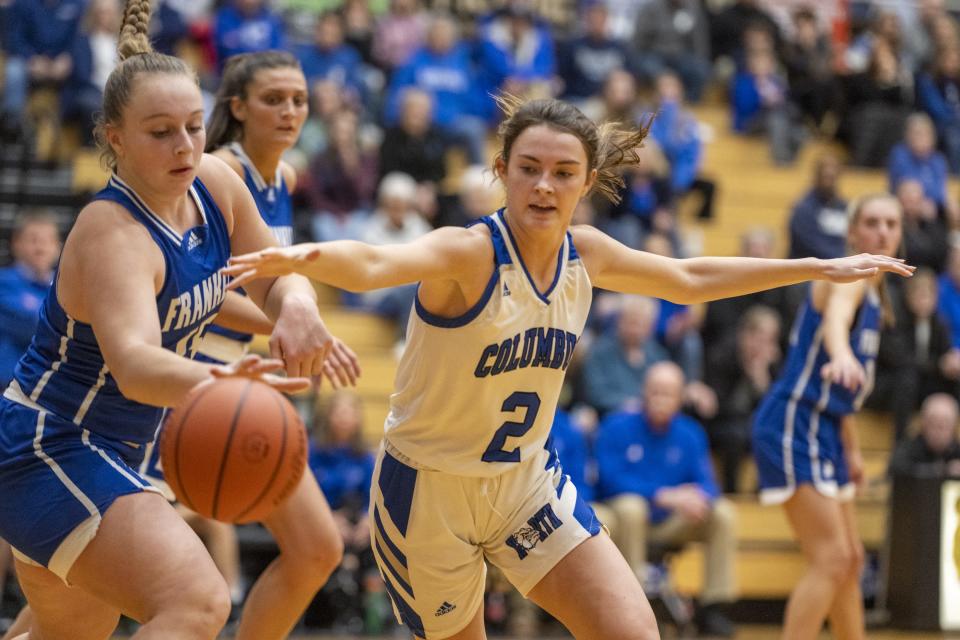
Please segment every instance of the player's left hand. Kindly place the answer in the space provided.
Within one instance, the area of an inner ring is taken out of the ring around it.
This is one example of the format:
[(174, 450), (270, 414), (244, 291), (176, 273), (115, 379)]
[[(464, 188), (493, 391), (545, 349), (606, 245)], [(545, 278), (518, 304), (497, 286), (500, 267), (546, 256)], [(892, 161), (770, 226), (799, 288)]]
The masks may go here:
[(917, 267), (911, 265), (907, 265), (904, 260), (887, 256), (863, 253), (857, 255), (825, 260), (823, 262), (823, 279), (838, 283), (852, 282), (872, 277), (880, 273), (887, 272), (907, 277), (912, 276)]
[(322, 377), (327, 379), (334, 390), (349, 386), (356, 386), (357, 378), (361, 375), (361, 371), (358, 359), (352, 349), (339, 339), (334, 336), (331, 348), (323, 365), (323, 372)]
[(852, 392), (857, 390), (864, 382), (866, 378), (866, 374), (862, 365), (856, 358), (851, 355), (843, 355), (833, 358), (821, 367), (821, 377), (831, 383), (841, 385)]
[(305, 296), (287, 295), (284, 299), (272, 333), (269, 340), (270, 357), (283, 360), (288, 377), (309, 377), (323, 374), (326, 358), (334, 346), (334, 339), (321, 320), (315, 301)]

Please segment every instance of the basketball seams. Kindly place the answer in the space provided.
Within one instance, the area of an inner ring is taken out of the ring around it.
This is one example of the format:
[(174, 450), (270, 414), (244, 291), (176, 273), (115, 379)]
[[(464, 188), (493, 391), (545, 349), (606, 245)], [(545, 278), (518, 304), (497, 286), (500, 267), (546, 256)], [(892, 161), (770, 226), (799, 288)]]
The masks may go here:
[[(204, 396), (213, 389), (213, 385), (209, 385), (205, 388), (200, 390), (190, 403), (177, 423), (175, 438), (173, 443), (174, 473), (172, 478), (166, 478), (169, 483), (176, 484), (180, 491), (171, 486), (175, 493), (180, 499), (183, 504), (192, 510), (196, 510), (193, 503), (188, 494), (185, 483), (181, 482), (180, 467), (180, 441), (183, 431), (182, 427), (186, 422), (190, 414)], [(161, 460), (164, 449), (163, 443), (167, 439), (171, 423), (162, 426), (161, 447)], [(177, 415), (175, 411), (174, 418)]]
[(279, 453), (273, 470), (267, 482), (261, 491), (249, 505), (232, 519), (238, 522), (242, 522), (245, 515), (258, 506), (260, 502), (273, 486), (280, 471), (284, 464), (288, 431), (288, 418), (281, 395), (270, 395), (278, 406), (282, 419), (282, 434)]
[(223, 448), (220, 466), (214, 488), (211, 515), (214, 519), (218, 519), (218, 512), (220, 493), (222, 486), (231, 447), (240, 417), (250, 391), (254, 384), (252, 380), (248, 380), (237, 402), (237, 407), (232, 418), (226, 441)]

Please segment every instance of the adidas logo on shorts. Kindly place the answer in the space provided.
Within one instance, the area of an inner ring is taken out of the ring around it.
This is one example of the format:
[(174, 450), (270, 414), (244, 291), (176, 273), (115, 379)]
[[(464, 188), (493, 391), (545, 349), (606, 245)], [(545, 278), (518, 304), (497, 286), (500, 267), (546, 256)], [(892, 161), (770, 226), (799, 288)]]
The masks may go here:
[(439, 607), (435, 613), (435, 618), (446, 614), (456, 609), (456, 605), (450, 603), (445, 600), (442, 605)]

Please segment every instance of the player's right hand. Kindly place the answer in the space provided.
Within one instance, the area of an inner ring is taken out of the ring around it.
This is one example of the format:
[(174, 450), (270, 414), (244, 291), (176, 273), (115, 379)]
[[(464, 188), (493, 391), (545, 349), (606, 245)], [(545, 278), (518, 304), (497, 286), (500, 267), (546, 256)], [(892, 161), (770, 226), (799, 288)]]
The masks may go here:
[(850, 354), (846, 354), (841, 356), (833, 358), (821, 368), (821, 377), (826, 380), (834, 384), (838, 384), (851, 391), (856, 391), (864, 383), (866, 375), (862, 364), (854, 357)]
[(298, 265), (315, 260), (320, 254), (316, 244), (306, 243), (281, 248), (273, 247), (252, 253), (230, 257), (228, 265), (221, 270), (224, 274), (232, 276), (232, 281), (227, 285), (227, 289), (235, 289), (255, 279), (284, 276), (296, 272)]
[(211, 372), (214, 378), (241, 377), (258, 380), (284, 393), (293, 393), (303, 391), (310, 387), (310, 379), (302, 377), (283, 377), (270, 372), (284, 369), (284, 361), (277, 359), (265, 359), (258, 355), (250, 354), (233, 363), (213, 366)]

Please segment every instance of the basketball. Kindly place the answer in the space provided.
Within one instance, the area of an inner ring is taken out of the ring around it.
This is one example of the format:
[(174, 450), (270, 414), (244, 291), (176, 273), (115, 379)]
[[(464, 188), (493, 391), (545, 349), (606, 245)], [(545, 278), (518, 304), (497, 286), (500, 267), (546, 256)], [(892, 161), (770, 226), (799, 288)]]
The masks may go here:
[(307, 436), (301, 419), (293, 406), (283, 395), (266, 384), (255, 380), (234, 377), (219, 379), (193, 390), (170, 415), (163, 429), (161, 439), (161, 462), (167, 482), (176, 496), (184, 505), (202, 515), (225, 522), (240, 523), (263, 520), (294, 490), (304, 471), (307, 454)]

